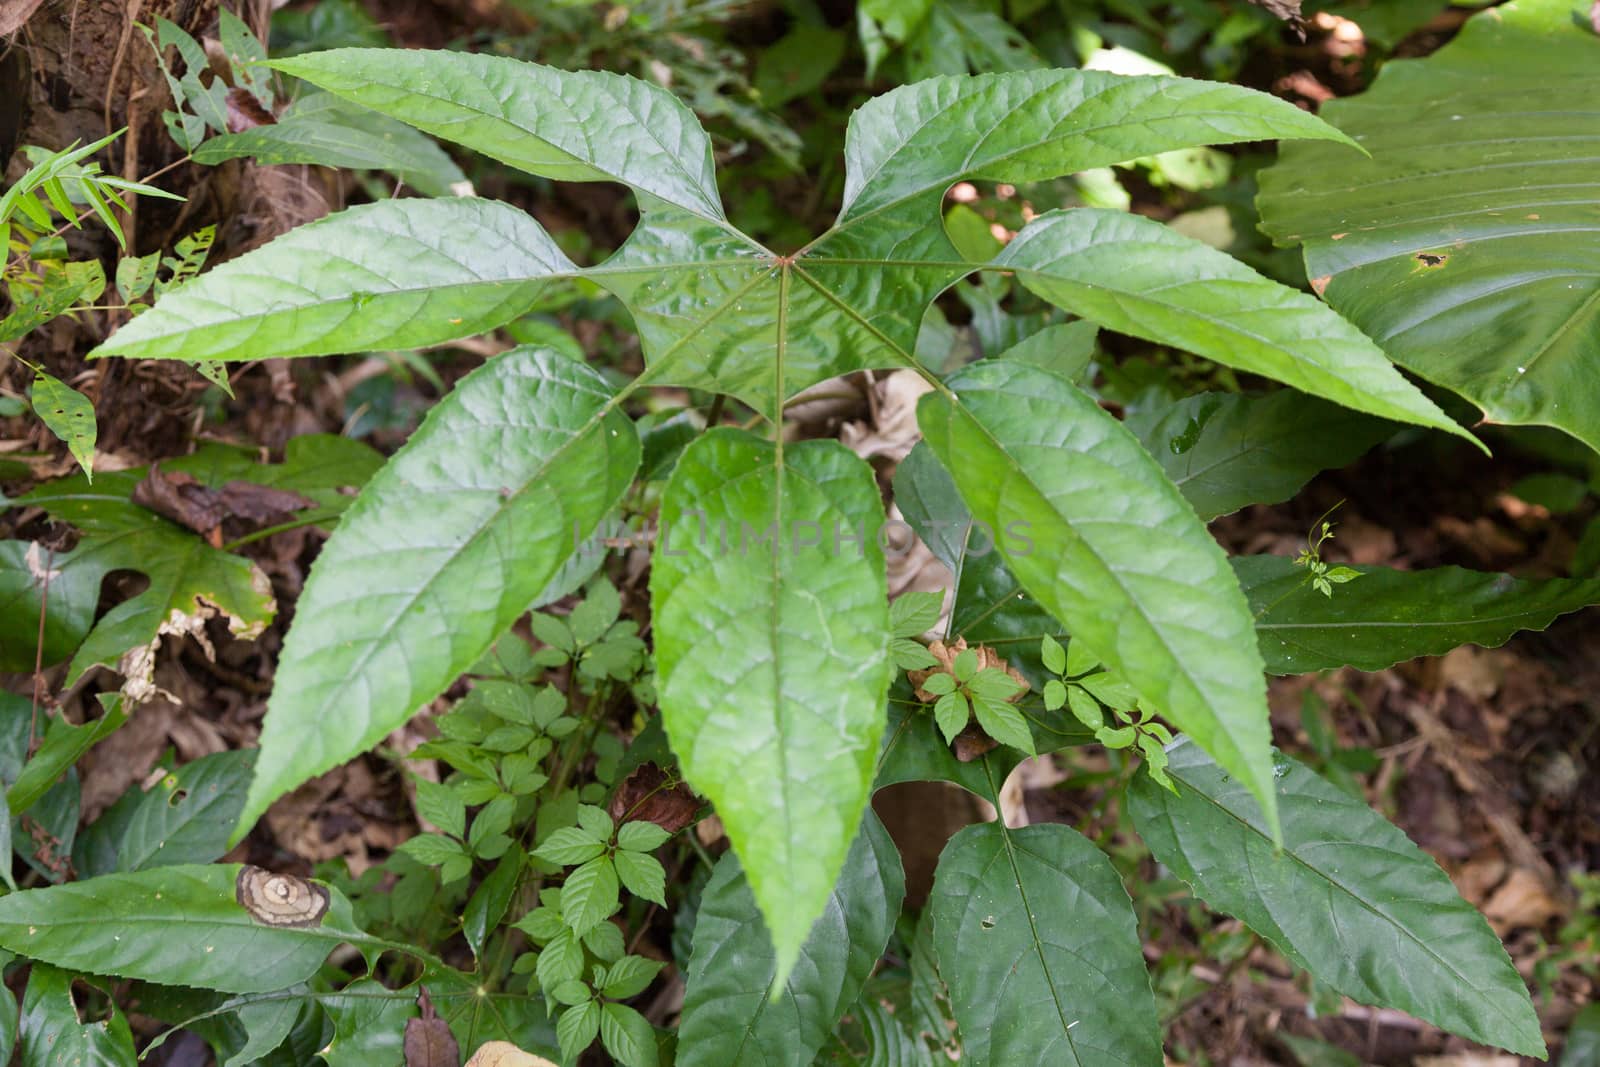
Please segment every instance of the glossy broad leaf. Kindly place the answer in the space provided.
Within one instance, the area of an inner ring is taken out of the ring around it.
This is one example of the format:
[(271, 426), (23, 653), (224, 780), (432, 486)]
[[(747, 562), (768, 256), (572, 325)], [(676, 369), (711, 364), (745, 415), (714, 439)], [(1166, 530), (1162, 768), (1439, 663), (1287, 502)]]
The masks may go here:
[(1130, 410), (1124, 420), (1205, 522), (1254, 503), (1269, 504), (1289, 499), (1319, 471), (1344, 467), (1396, 432), (1396, 425), (1294, 391), (1282, 390), (1264, 395), (1201, 393), (1174, 402), (1163, 396)]
[(689, 783), (712, 800), (739, 855), (776, 948), (778, 982), (785, 980), (815, 919), (821, 914), (862, 819), (883, 727), (883, 701), (891, 671), (883, 557), (876, 537), (884, 515), (870, 469), (833, 441), (776, 446), (740, 431), (718, 428), (699, 439), (680, 457), (663, 501), (651, 580), (656, 662), (663, 721)]
[(1104, 664), (1136, 685), (1141, 698), (1196, 738), (1257, 794), (1269, 823), (1273, 821), (1268, 721), (1261, 660), (1255, 649), (1251, 618), (1223, 553), (1155, 462), (1125, 427), (1067, 381), (1025, 364), (1004, 361), (973, 364), (948, 380), (950, 393), (930, 392), (919, 404), (919, 422), (930, 446), (950, 471), (975, 517), (998, 529), (1024, 523), (1035, 549), (1015, 552), (1002, 538), (1000, 551), (1028, 591)]
[(216, 267), (163, 297), (155, 307), (126, 324), (91, 354), (194, 360), (234, 360), (419, 347), (486, 331), (521, 315), (548, 280), (577, 270), (538, 223), (505, 203), (469, 198), (435, 200), (392, 200), (352, 208), (293, 230), (261, 248)]
[(459, 383), (380, 473), (367, 484), (319, 555), (298, 604), (296, 621), (285, 643), (263, 729), (256, 774), (236, 836), (241, 836), (277, 796), (375, 745), (482, 656), (612, 508), (630, 483), (639, 460), (637, 435), (599, 372), (549, 349), (520, 348), (497, 357)]
[(762, 918), (735, 854), (724, 854), (703, 892), (697, 916), (679, 1034), (677, 1067), (808, 1067), (837, 1021), (851, 1006), (888, 943), (905, 891), (899, 853), (879, 819), (868, 810), (824, 910), (801, 949), (799, 961), (774, 1001), (769, 998), (777, 964)]
[(1281, 556), (1234, 557), (1232, 564), (1255, 614), (1261, 652), (1271, 674), (1296, 674), (1348, 666), (1372, 672), (1418, 656), (1440, 655), (1464, 643), (1496, 648), (1520, 630), (1542, 630), (1561, 615), (1600, 603), (1600, 580), (1520, 580), (1507, 575), (1447, 567), (1413, 571), (1354, 566), (1363, 577), (1335, 587), (1329, 598), (1311, 588), (1306, 570)]
[(1014, 270), (1024, 287), (1056, 305), (1112, 330), (1197, 353), (1227, 366), (1272, 378), (1306, 393), (1383, 418), (1417, 424), (1472, 438), (1395, 369), (1377, 345), (1317, 299), (1264, 277), (1221, 251), (1139, 215), (1100, 209), (1084, 208), (1047, 213), (1028, 224), (992, 262), (997, 267)]
[(337, 944), (369, 940), (354, 925), (350, 904), (336, 889), (328, 889), (331, 907), (316, 926), (271, 926), (253, 916), (236, 900), (236, 883), (241, 867), (234, 864), (172, 866), (132, 873), (119, 873), (0, 897), (0, 946), (58, 967), (90, 973), (237, 993), (277, 991), (310, 978)]
[(1130, 899), (1110, 861), (1089, 841), (1067, 826), (1051, 823), (1012, 831), (997, 822), (960, 830), (941, 853), (930, 903), (934, 944), (964, 1044), (962, 1063), (975, 1067), (1041, 1064), (1093, 1067), (1158, 1067), (1163, 1061), (1156, 1011)]
[(1591, 104), (1600, 90), (1600, 40), (1590, 23), (1588, 8), (1570, 0), (1516, 0), (1473, 17), (1454, 40), (1427, 58), (1387, 63), (1367, 93), (1328, 103), (1323, 113), (1372, 153), (1367, 160), (1302, 146), (1285, 149), (1281, 163), (1262, 173), (1259, 201), (1266, 231), (1280, 244), (1303, 243), (1307, 270), (1330, 304), (1369, 334), (1402, 366), (1469, 399), (1494, 423), (1552, 425), (1600, 448), (1600, 395), (1593, 372), (1594, 338), (1600, 327), (1600, 253), (1592, 236), (1600, 187), (1593, 162), (1600, 147), (1600, 120)]
[(1479, 913), (1459, 897), (1448, 877), (1399, 830), (1361, 802), (1286, 756), (1277, 755), (1275, 784), (1282, 816), (1283, 849), (1276, 850), (1241, 785), (1185, 738), (1172, 745), (1167, 773), (1178, 788), (1174, 794), (1137, 775), (1129, 795), (1136, 827), (1155, 855), (1211, 906), (1240, 919), (1318, 980), (1362, 1003), (1398, 1008), (1452, 1032), (1522, 1054), (1544, 1057), (1545, 1047), (1527, 989), (1496, 936)]

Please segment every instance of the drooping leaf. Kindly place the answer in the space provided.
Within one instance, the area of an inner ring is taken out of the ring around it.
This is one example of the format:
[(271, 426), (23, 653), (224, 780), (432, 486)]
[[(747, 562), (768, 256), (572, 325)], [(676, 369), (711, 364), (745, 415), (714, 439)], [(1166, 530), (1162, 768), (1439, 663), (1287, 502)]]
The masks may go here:
[(1171, 793), (1138, 775), (1129, 794), (1136, 826), (1151, 850), (1213, 907), (1239, 918), (1321, 982), (1362, 1003), (1398, 1008), (1452, 1032), (1542, 1059), (1545, 1047), (1527, 989), (1483, 916), (1461, 899), (1447, 876), (1399, 830), (1363, 803), (1290, 758), (1277, 754), (1275, 783), (1283, 825), (1283, 848), (1276, 850), (1239, 782), (1185, 738), (1170, 748), (1167, 773), (1178, 789)]
[(749, 884), (735, 854), (724, 854), (703, 893), (697, 917), (679, 1035), (678, 1067), (808, 1067), (838, 1019), (853, 1003), (889, 940), (904, 894), (904, 879), (897, 849), (879, 819), (868, 810), (822, 914), (805, 940), (799, 960), (775, 1001), (768, 1000), (777, 962)]
[(319, 555), (306, 584), (278, 668), (254, 780), (236, 836), (241, 836), (274, 799), (311, 777), (353, 757), (379, 741), (481, 657), (623, 494), (639, 462), (638, 437), (598, 372), (548, 349), (520, 348), (497, 357), (461, 382), (359, 496)]
[(778, 981), (784, 980), (837, 878), (864, 810), (883, 726), (883, 699), (890, 675), (883, 557), (876, 536), (884, 516), (869, 468), (832, 441), (775, 446), (739, 431), (718, 428), (691, 445), (679, 459), (663, 503), (651, 581), (658, 687), (665, 726), (688, 782), (714, 802), (776, 944)]
[(1600, 447), (1600, 412), (1592, 382), (1593, 337), (1600, 326), (1600, 260), (1589, 237), (1593, 203), (1600, 190), (1592, 161), (1600, 127), (1590, 103), (1600, 89), (1600, 39), (1577, 4), (1566, 0), (1517, 0), (1474, 17), (1454, 40), (1425, 59), (1388, 62), (1366, 94), (1330, 102), (1322, 113), (1369, 149), (1371, 158), (1335, 157), (1314, 147), (1289, 147), (1278, 165), (1262, 173), (1260, 203), (1264, 228), (1279, 244), (1303, 244), (1307, 271), (1330, 304), (1375, 339), (1397, 363), (1477, 404), (1490, 422), (1556, 426), (1594, 447)]
[(321, 888), (331, 896), (329, 908), (316, 925), (270, 925), (252, 915), (235, 897), (240, 865), (178, 865), (130, 873), (116, 873), (48, 888), (27, 890), (0, 898), (0, 946), (54, 966), (96, 974), (241, 993), (278, 991), (312, 976), (337, 944), (369, 940), (355, 926), (350, 904), (336, 889)]
[[(63, 1064), (86, 1067), (135, 1067), (137, 1058), (128, 1021), (119, 1007), (112, 1002), (110, 1018), (100, 1022), (84, 1023), (79, 1016), (72, 997), (72, 974), (44, 964), (35, 964), (31, 969), (20, 1016), (21, 1067), (56, 1067)], [(11, 993), (0, 994), (9, 1000)]]
[(468, 180), (461, 170), (438, 145), (409, 126), (324, 93), (310, 93), (298, 100), (273, 123), (210, 139), (194, 153), (195, 161), (210, 166), (229, 159), (249, 157), (264, 165), (311, 164), (360, 170), (387, 170), (426, 196), (450, 196), (453, 187)]
[(1395, 425), (1292, 391), (1284, 390), (1262, 396), (1207, 393), (1142, 406), (1126, 415), (1125, 422), (1205, 521), (1253, 503), (1272, 504), (1288, 499), (1320, 470), (1341, 468), (1395, 432)]
[(950, 394), (931, 392), (919, 404), (919, 421), (928, 443), (953, 476), (973, 514), (994, 529), (1024, 523), (1035, 550), (1018, 552), (1001, 539), (1001, 553), (1028, 591), (1106, 666), (1131, 682), (1145, 701), (1192, 735), (1234, 773), (1249, 783), (1272, 823), (1271, 767), (1264, 683), (1248, 610), (1222, 552), (1160, 468), (1128, 430), (1068, 382), (1027, 364), (1000, 361), (975, 364), (948, 379)]
[(97, 431), (93, 406), (86, 397), (51, 375), (40, 371), (35, 373), (30, 394), (30, 401), (34, 411), (50, 431), (68, 446), (69, 451), (92, 482), (93, 462)]
[(243, 805), (255, 754), (252, 749), (215, 753), (189, 763), (162, 777), (148, 791), (135, 785), (78, 838), (74, 850), (74, 860), (80, 879), (117, 871), (136, 871), (162, 866), (211, 862), (222, 856)]
[(960, 830), (941, 853), (929, 906), (940, 972), (947, 984), (964, 1047), (962, 1063), (976, 1067), (1028, 1064), (1158, 1067), (1163, 1061), (1154, 1003), (1131, 904), (1121, 881), (1108, 859), (1093, 844), (1065, 825), (1045, 824), (1011, 831), (998, 822)]
[(91, 354), (192, 360), (245, 359), (422, 346), (481, 332), (503, 324), (523, 312), (548, 280), (577, 271), (544, 230), (524, 213), (502, 203), (469, 198), (391, 200), (352, 208), (293, 230), (260, 249), (224, 263), (164, 296), (151, 310), (131, 320)]
[(1086, 208), (1046, 213), (1027, 225), (994, 260), (994, 266), (1015, 270), (1022, 285), (1043, 298), (1112, 330), (1191, 351), (1230, 367), (1270, 377), (1309, 394), (1380, 417), (1430, 427), (1473, 439), (1394, 368), (1377, 345), (1315, 298), (1264, 277), (1224, 253), (1142, 216), (1102, 209)]
[(1260, 649), (1270, 673), (1297, 674), (1349, 665), (1372, 672), (1418, 656), (1440, 655), (1464, 643), (1496, 648), (1520, 630), (1542, 630), (1559, 616), (1600, 602), (1600, 580), (1519, 580), (1508, 575), (1445, 567), (1410, 572), (1368, 566), (1350, 568), (1361, 575), (1326, 597), (1309, 586), (1306, 570), (1281, 556), (1250, 556), (1231, 560), (1255, 615)]
[[(27, 636), (21, 649), (8, 637), (0, 663), (9, 664), (12, 648), (26, 652), (26, 669), (31, 669), (44, 572), (50, 572), (49, 614), (62, 620), (57, 643), (46, 646), (51, 655), (72, 654), (66, 682), (71, 685), (91, 667), (104, 664), (146, 683), (154, 664), (150, 653), (163, 634), (191, 632), (214, 614), (225, 616), (231, 633), (247, 639), (261, 633), (274, 616), (276, 607), (266, 576), (247, 559), (212, 548), (201, 538), (131, 502), (130, 497), (143, 471), (103, 472), (92, 488), (80, 475), (51, 482), (23, 495), (21, 502), (39, 506), (56, 519), (73, 525), (84, 535), (72, 551), (52, 553), (31, 546), (22, 550), (28, 574), (0, 572), (0, 595), (9, 590), (25, 607), (0, 616), (0, 635), (12, 634), (20, 622)], [(102, 578), (112, 570), (138, 570), (150, 580), (146, 589), (93, 621)]]

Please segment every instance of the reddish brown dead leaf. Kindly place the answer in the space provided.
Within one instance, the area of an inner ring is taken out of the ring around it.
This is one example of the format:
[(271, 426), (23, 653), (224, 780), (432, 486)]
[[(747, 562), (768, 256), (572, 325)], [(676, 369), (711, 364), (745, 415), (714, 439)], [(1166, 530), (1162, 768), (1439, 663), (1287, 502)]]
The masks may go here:
[(215, 547), (221, 544), (223, 523), (238, 519), (249, 525), (268, 526), (290, 521), (296, 511), (315, 506), (315, 502), (297, 493), (242, 481), (230, 481), (219, 489), (207, 487), (185, 472), (166, 473), (160, 470), (159, 464), (153, 464), (145, 478), (135, 486), (131, 496), (133, 502), (203, 535)]
[(632, 771), (616, 790), (609, 806), (609, 812), (615, 821), (649, 821), (674, 834), (691, 823), (702, 804), (694, 793), (680, 781), (672, 781), (660, 767), (653, 763), (644, 763)]
[(227, 124), (229, 133), (236, 133), (263, 125), (276, 124), (277, 120), (271, 112), (265, 109), (251, 93), (241, 88), (233, 88), (226, 94), (227, 116)]
[(425, 988), (419, 991), (417, 1002), (421, 1015), (407, 1020), (404, 1035), (404, 1051), (406, 1067), (460, 1067), (460, 1051), (447, 1023), (437, 1015)]

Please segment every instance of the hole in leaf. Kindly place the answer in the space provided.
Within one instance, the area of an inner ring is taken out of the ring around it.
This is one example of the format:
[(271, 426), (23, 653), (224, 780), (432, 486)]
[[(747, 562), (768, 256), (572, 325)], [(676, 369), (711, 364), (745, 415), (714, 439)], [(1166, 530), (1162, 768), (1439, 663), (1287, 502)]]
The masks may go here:
[(103, 991), (81, 979), (76, 979), (71, 983), (70, 991), (74, 1009), (81, 1023), (86, 1025), (110, 1020), (114, 1014), (112, 1002)]
[(174, 790), (168, 797), (169, 806), (176, 807), (180, 805), (189, 795), (188, 790), (179, 788)]
[(996, 921), (993, 916), (985, 916), (980, 922), (980, 926), (985, 930), (990, 930), (994, 928), (996, 924)]

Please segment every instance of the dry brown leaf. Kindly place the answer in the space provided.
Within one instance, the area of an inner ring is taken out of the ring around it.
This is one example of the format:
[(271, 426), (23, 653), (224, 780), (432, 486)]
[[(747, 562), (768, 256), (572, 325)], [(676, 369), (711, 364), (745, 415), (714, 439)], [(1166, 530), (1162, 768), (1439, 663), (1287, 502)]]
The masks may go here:
[(617, 789), (609, 806), (609, 813), (615, 821), (650, 821), (670, 833), (675, 833), (689, 825), (701, 806), (701, 802), (685, 784), (677, 782), (668, 787), (668, 777), (660, 767), (653, 763), (644, 763), (632, 771)]
[(1518, 928), (1537, 928), (1543, 926), (1545, 922), (1563, 912), (1562, 904), (1550, 895), (1540, 877), (1531, 871), (1517, 867), (1483, 906), (1484, 914), (1499, 933)]
[(437, 1015), (425, 988), (419, 991), (417, 1002), (421, 1016), (408, 1019), (404, 1031), (404, 1051), (406, 1067), (460, 1067), (459, 1047), (450, 1030), (448, 1023)]
[(554, 1063), (542, 1057), (526, 1052), (507, 1042), (493, 1041), (481, 1046), (464, 1067), (558, 1067)]
[(43, 0), (0, 0), (0, 36), (7, 36), (22, 27), (41, 4)]

